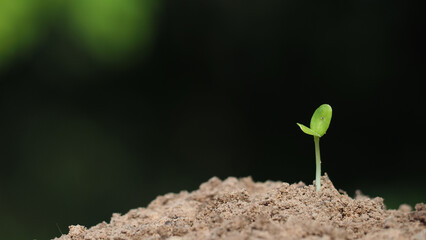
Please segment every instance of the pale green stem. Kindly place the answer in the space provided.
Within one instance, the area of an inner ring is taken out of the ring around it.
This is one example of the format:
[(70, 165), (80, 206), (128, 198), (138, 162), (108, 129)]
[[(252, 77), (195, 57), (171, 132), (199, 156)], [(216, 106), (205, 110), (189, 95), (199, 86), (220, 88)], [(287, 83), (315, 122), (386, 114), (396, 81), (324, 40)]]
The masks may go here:
[(316, 178), (315, 182), (316, 186), (316, 192), (319, 192), (321, 187), (321, 167), (320, 150), (319, 141), (319, 137), (315, 136), (314, 137), (315, 147), (316, 165)]

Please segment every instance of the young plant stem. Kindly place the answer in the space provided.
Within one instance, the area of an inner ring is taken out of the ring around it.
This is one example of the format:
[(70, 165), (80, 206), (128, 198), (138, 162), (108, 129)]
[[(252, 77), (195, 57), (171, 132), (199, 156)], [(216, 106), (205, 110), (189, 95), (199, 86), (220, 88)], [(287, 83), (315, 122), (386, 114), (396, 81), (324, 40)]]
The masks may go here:
[(319, 192), (321, 187), (321, 167), (320, 150), (319, 141), (319, 137), (315, 136), (314, 137), (315, 147), (316, 165), (316, 178), (315, 182), (316, 186), (316, 192)]

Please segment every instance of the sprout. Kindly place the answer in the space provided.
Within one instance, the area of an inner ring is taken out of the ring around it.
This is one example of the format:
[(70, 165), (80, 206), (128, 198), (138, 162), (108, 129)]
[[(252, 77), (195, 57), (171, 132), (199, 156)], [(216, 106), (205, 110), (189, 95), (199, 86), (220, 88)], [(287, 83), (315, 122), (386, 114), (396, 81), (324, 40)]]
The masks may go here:
[(316, 179), (315, 181), (317, 193), (321, 187), (321, 162), (320, 155), (319, 138), (323, 136), (326, 132), (330, 124), (332, 116), (332, 110), (331, 106), (327, 104), (324, 104), (317, 108), (312, 117), (310, 124), (310, 128), (298, 123), (297, 124), (301, 129), (306, 134), (314, 136), (315, 149), (316, 163)]

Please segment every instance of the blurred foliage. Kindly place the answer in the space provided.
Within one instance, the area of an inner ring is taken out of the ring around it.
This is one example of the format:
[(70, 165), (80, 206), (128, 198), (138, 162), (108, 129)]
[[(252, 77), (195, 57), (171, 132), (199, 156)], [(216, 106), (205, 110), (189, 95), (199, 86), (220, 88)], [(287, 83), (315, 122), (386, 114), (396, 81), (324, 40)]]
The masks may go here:
[(114, 61), (121, 60), (149, 42), (153, 31), (153, 19), (159, 1), (144, 0), (75, 0), (66, 2), (69, 6), (69, 21), (78, 38), (91, 54), (98, 60)]
[(14, 58), (25, 53), (37, 40), (39, 36), (39, 30), (40, 26), (38, 21), (39, 17), (39, 2), (31, 0), (1, 0), (0, 3), (0, 72), (8, 61)]
[[(94, 60), (106, 63), (118, 63), (125, 60), (136, 52), (145, 51), (155, 32), (155, 20), (160, 1), (156, 0), (78, 0), (68, 1), (46, 0), (37, 1), (29, 0), (0, 0), (0, 70), (5, 64), (28, 51), (44, 36), (53, 29), (45, 29), (50, 26), (69, 28), (69, 37), (73, 39), (85, 49), (92, 56)], [(57, 20), (63, 23), (58, 25)]]

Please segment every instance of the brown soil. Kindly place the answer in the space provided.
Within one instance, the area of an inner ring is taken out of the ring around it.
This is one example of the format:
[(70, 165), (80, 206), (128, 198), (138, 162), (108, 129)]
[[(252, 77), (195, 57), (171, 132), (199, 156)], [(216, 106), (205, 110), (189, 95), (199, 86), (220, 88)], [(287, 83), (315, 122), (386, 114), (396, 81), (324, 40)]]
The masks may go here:
[(401, 205), (398, 210), (386, 210), (382, 198), (369, 198), (358, 193), (354, 199), (348, 196), (345, 192), (336, 190), (326, 174), (322, 179), (323, 186), (320, 192), (316, 193), (313, 185), (306, 185), (302, 182), (295, 184), (268, 181), (263, 183), (255, 183), (250, 177), (241, 179), (229, 178), (223, 181), (215, 177), (200, 186), (200, 189), (190, 193), (184, 191), (177, 194), (168, 194), (158, 197), (145, 208), (132, 209), (125, 215), (113, 214), (110, 223), (101, 223), (89, 229), (79, 225), (69, 226), (69, 234), (56, 239), (61, 240), (111, 239), (116, 240), (163, 239), (176, 240), (199, 239), (352, 239), (426, 239), (426, 204), (417, 204), (414, 211), (407, 205)]

